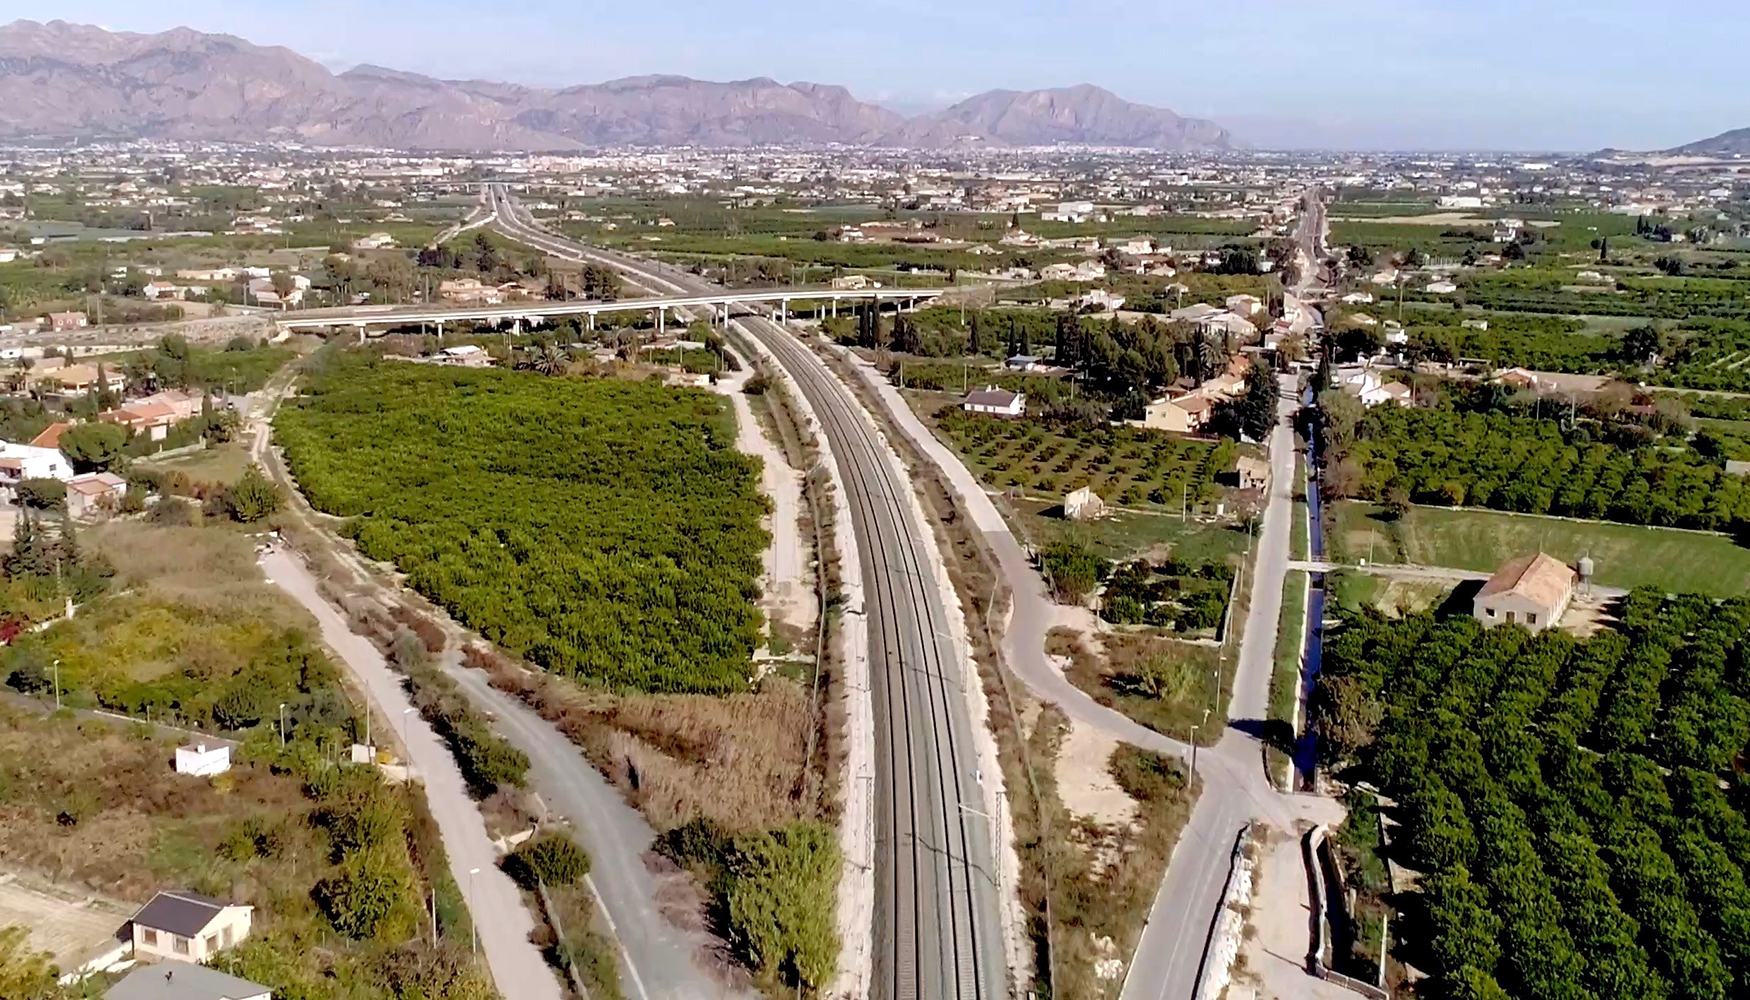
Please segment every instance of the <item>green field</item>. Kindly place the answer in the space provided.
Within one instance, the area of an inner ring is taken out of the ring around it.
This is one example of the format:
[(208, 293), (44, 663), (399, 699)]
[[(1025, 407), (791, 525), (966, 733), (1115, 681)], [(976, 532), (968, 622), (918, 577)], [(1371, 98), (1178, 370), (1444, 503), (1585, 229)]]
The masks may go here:
[(1197, 562), (1219, 561), (1245, 551), (1246, 536), (1238, 526), (1179, 519), (1178, 515), (1123, 511), (1092, 521), (1073, 522), (1057, 516), (1060, 504), (1039, 500), (1018, 499), (1008, 502), (1009, 508), (1021, 516), (1014, 519), (1022, 539), (1038, 549), (1055, 542), (1072, 542), (1086, 547), (1105, 560), (1122, 561), (1146, 555), (1153, 557), (1169, 555), (1184, 561)]
[(1088, 485), (1108, 504), (1178, 513), (1184, 504), (1195, 514), (1200, 502), (1215, 501), (1222, 494), (1213, 477), (1233, 467), (1238, 447), (1233, 441), (1212, 442), (1181, 437), (1160, 431), (1107, 426), (1091, 429), (965, 413), (957, 407), (940, 411), (935, 422), (939, 431), (986, 485), (1061, 499), (1062, 493)]
[(1569, 563), (1588, 553), (1595, 562), (1597, 584), (1625, 589), (1649, 584), (1670, 591), (1704, 593), (1722, 597), (1741, 594), (1750, 588), (1750, 550), (1719, 534), (1467, 509), (1414, 507), (1398, 522), (1378, 518), (1379, 507), (1354, 501), (1333, 504), (1335, 524), (1329, 538), (1332, 561), (1351, 563), (1368, 558), (1380, 563), (1407, 563), (1488, 572), (1517, 555), (1540, 549)]
[(235, 481), (252, 462), (247, 444), (240, 441), (233, 441), (167, 457), (139, 461), (136, 465), (143, 468), (167, 473), (179, 470), (195, 482), (218, 482), (229, 483)]

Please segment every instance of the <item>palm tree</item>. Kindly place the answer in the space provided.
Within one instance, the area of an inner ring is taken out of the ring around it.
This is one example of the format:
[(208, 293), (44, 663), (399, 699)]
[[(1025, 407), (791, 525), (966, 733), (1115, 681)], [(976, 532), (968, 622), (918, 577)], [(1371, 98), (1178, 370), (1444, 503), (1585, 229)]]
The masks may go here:
[(1222, 344), (1207, 329), (1199, 331), (1196, 346), (1196, 353), (1202, 379), (1211, 378), (1222, 367), (1225, 357)]
[(551, 344), (538, 347), (531, 362), (531, 367), (542, 374), (552, 376), (565, 374), (569, 366), (569, 357), (563, 349)]

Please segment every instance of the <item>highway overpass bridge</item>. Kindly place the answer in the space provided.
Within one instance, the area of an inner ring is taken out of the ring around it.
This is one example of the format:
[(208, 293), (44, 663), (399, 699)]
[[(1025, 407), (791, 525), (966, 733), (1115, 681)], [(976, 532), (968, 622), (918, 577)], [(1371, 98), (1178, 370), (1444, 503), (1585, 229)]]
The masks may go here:
[(664, 328), (669, 310), (706, 311), (719, 323), (729, 317), (732, 307), (766, 305), (780, 322), (788, 315), (792, 302), (827, 303), (835, 316), (840, 302), (893, 303), (907, 309), (944, 293), (942, 289), (844, 289), (791, 287), (694, 295), (659, 296), (611, 301), (593, 300), (524, 302), (494, 305), (368, 306), (291, 311), (277, 315), (273, 323), (282, 332), (347, 329), (356, 329), (361, 337), (371, 331), (454, 322), (506, 323), (538, 325), (565, 316), (582, 316), (593, 331), (598, 313), (653, 312), (659, 330)]

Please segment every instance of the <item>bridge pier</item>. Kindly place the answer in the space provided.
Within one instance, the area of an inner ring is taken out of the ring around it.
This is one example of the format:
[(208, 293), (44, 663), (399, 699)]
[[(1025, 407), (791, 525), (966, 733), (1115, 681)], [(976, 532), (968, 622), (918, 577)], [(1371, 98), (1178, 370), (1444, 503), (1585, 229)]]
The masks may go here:
[(838, 298), (834, 297), (831, 301), (831, 318), (837, 318), (837, 308)]
[(778, 315), (778, 322), (780, 326), (787, 322), (788, 314), (788, 299), (784, 298), (779, 300)]
[(361, 345), (365, 344), (366, 340), (366, 333), (367, 329), (366, 325), (361, 323), (357, 325), (358, 339), (358, 344)]
[(659, 306), (656, 310), (656, 326), (658, 336), (661, 336), (665, 330), (666, 307)]
[(592, 311), (587, 313), (586, 312), (587, 324), (587, 329), (592, 333), (595, 329), (596, 312)]

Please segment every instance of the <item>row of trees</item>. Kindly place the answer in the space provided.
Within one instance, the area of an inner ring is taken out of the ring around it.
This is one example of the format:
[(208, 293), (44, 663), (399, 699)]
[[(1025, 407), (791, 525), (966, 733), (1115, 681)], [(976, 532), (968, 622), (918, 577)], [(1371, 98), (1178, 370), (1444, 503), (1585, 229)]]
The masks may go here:
[(491, 641), (546, 668), (594, 683), (642, 690), (725, 692), (745, 688), (761, 621), (753, 603), (765, 536), (754, 461), (734, 451), (732, 419), (715, 396), (642, 382), (542, 378), (499, 370), (462, 370), (346, 358), (313, 375), (308, 394), (282, 409), (274, 427), (302, 489), (319, 509), (350, 519), (348, 528), (367, 555), (397, 563), (413, 586)]
[(1644, 433), (1610, 429), (1510, 414), (1379, 406), (1359, 415), (1359, 406), (1340, 392), (1328, 391), (1319, 397), (1324, 414), (1327, 491), (1331, 497), (1476, 506), (1509, 511), (1710, 530), (1735, 530), (1750, 520), (1750, 485), (1693, 449), (1652, 447)]
[(1673, 997), (1719, 1000), (1750, 990), (1750, 828), (1744, 816), (1750, 788), (1731, 768), (1750, 740), (1750, 599), (1716, 604), (1698, 596), (1667, 597), (1648, 588), (1623, 601), (1620, 630), (1581, 641), (1553, 629), (1534, 636), (1512, 625), (1485, 630), (1471, 618), (1353, 616), (1328, 642), (1312, 711), (1324, 758), (1351, 778), (1372, 780), (1397, 800), (1401, 831), (1392, 841), (1400, 862), (1425, 873), (1420, 898), (1408, 902), (1410, 950), (1401, 957), (1431, 972), (1442, 995), (1473, 997)]

